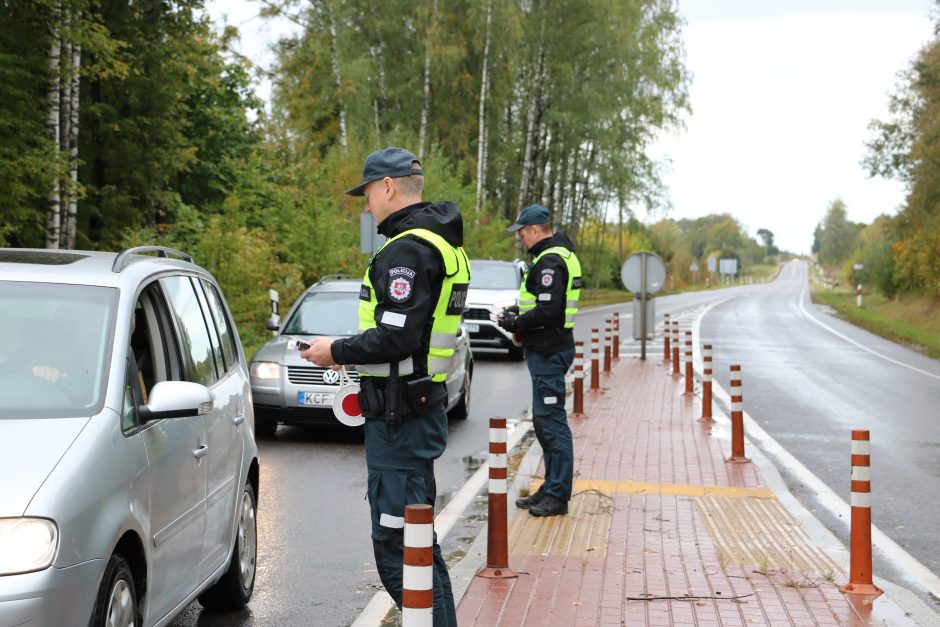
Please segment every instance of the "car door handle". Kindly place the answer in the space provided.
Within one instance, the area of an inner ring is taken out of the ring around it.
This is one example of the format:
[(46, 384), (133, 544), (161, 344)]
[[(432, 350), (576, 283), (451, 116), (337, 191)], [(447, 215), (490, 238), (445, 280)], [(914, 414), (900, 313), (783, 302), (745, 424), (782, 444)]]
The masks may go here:
[(232, 420), (235, 425), (240, 425), (244, 423), (246, 418), (244, 414), (240, 414), (233, 416)]
[(204, 456), (208, 453), (208, 446), (203, 444), (196, 448), (193, 452), (194, 457), (198, 459)]

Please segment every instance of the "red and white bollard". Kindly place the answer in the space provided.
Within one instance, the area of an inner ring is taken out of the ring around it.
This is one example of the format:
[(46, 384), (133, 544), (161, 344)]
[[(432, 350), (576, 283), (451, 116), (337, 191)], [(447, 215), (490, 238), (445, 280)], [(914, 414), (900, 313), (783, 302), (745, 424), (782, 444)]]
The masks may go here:
[(488, 522), (487, 549), (487, 565), (476, 574), (481, 577), (492, 578), (515, 578), (517, 574), (509, 568), (508, 557), (507, 473), (507, 439), (506, 418), (490, 418)]
[(730, 365), (730, 372), (731, 417), (732, 429), (731, 456), (725, 461), (732, 463), (749, 463), (750, 461), (745, 455), (743, 412), (743, 397), (740, 365)]
[(620, 317), (619, 312), (614, 312), (613, 317), (613, 329), (614, 333), (613, 338), (613, 360), (619, 360), (620, 322)]
[(703, 351), (702, 404), (702, 412), (701, 421), (712, 421), (712, 344), (703, 344)]
[(680, 357), (679, 322), (675, 319), (672, 323), (673, 327), (672, 350), (673, 369), (672, 374), (676, 378), (680, 376)]
[(857, 286), (856, 297), (856, 302), (858, 308), (862, 307), (862, 284), (858, 284)]
[(692, 331), (686, 329), (685, 334), (685, 395), (692, 395), (694, 391), (693, 388), (694, 379), (693, 372), (693, 368), (692, 335)]
[(612, 333), (612, 320), (610, 316), (606, 316), (605, 321), (604, 348), (604, 373), (608, 375), (611, 371), (611, 355)]
[(671, 360), (670, 337), (671, 331), (670, 314), (664, 314), (663, 334), (664, 340), (664, 357), (663, 361), (667, 363)]
[(847, 593), (879, 596), (884, 592), (873, 584), (872, 564), (871, 513), (870, 441), (868, 430), (853, 430), (851, 444), (851, 525), (849, 582), (841, 588), (842, 592)]
[(600, 357), (599, 348), (599, 330), (593, 327), (592, 332), (591, 345), (592, 349), (591, 372), (591, 390), (595, 391), (600, 389), (599, 384)]
[(405, 506), (403, 567), (402, 614), (402, 627), (429, 627), (433, 625), (433, 506), (425, 504), (414, 504)]
[(573, 417), (584, 417), (583, 401), (584, 397), (584, 386), (583, 341), (576, 341), (576, 350), (574, 366), (573, 399)]

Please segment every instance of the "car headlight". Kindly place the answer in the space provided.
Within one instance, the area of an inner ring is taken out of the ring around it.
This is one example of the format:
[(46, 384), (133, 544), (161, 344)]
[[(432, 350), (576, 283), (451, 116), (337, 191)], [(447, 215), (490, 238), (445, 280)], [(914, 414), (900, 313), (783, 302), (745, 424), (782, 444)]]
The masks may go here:
[(280, 365), (275, 362), (270, 362), (260, 361), (251, 363), (250, 372), (251, 376), (257, 379), (264, 380), (275, 380), (279, 378), (280, 372)]
[(0, 519), (0, 575), (11, 575), (41, 570), (50, 566), (56, 553), (58, 537), (57, 528), (54, 522), (46, 519), (34, 518), (13, 518), (9, 519)]

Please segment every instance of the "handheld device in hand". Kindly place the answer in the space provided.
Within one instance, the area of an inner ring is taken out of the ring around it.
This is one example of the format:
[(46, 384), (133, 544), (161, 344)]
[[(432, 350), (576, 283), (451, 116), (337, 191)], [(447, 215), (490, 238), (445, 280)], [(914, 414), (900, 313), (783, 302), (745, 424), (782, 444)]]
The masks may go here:
[(292, 336), (288, 336), (288, 349), (302, 351), (306, 350), (310, 348), (310, 343), (303, 339)]

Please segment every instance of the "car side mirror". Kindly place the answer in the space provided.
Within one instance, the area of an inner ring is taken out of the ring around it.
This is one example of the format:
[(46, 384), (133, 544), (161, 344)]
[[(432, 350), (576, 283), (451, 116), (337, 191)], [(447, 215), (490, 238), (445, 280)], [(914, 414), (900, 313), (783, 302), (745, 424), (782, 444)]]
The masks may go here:
[(279, 330), (280, 324), (280, 316), (276, 314), (272, 314), (266, 321), (265, 325), (268, 330), (275, 331)]
[(213, 409), (214, 405), (212, 394), (204, 385), (185, 381), (163, 381), (156, 384), (151, 390), (148, 403), (140, 408), (142, 422), (158, 419), (184, 417), (207, 414)]

